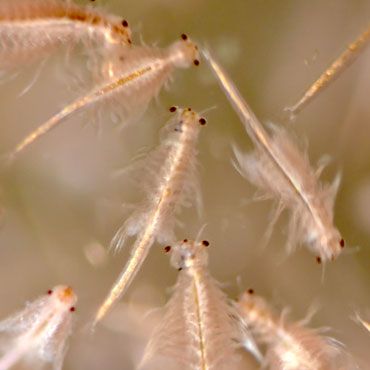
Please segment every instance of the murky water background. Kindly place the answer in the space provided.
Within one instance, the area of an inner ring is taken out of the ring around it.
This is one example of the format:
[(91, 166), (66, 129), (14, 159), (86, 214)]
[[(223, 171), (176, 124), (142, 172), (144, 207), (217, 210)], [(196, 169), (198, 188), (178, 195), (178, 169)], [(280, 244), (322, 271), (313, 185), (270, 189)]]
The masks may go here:
[[(89, 336), (85, 328), (122, 267), (129, 250), (116, 255), (109, 254), (107, 248), (115, 231), (130, 212), (130, 204), (140, 200), (140, 194), (128, 176), (115, 176), (116, 171), (130, 164), (130, 160), (143, 147), (154, 147), (158, 142), (158, 131), (170, 117), (167, 108), (172, 105), (189, 106), (200, 111), (216, 106), (206, 114), (209, 123), (202, 132), (199, 144), (200, 173), (204, 202), (204, 215), (198, 220), (194, 209), (185, 210), (181, 218), (184, 228), (178, 228), (178, 238), (194, 238), (202, 225), (207, 224), (203, 236), (210, 241), (210, 269), (231, 297), (237, 297), (242, 289), (252, 287), (280, 308), (291, 306), (293, 319), (303, 318), (312, 304), (318, 303), (320, 308), (312, 323), (313, 327), (330, 326), (333, 336), (342, 341), (364, 370), (370, 361), (369, 348), (370, 335), (349, 318), (357, 309), (370, 319), (369, 271), (370, 245), (370, 49), (326, 91), (303, 111), (294, 123), (288, 123), (282, 108), (295, 102), (303, 91), (356, 36), (369, 25), (370, 4), (367, 0), (305, 1), (187, 0), (107, 0), (102, 2), (107, 9), (126, 18), (132, 27), (135, 42), (166, 46), (185, 32), (200, 44), (211, 46), (261, 120), (289, 126), (303, 146), (307, 145), (312, 164), (326, 153), (334, 159), (322, 177), (330, 182), (339, 170), (343, 177), (335, 209), (335, 219), (349, 246), (359, 247), (356, 253), (348, 253), (326, 267), (323, 283), (321, 268), (305, 247), (288, 256), (284, 251), (286, 215), (279, 221), (268, 247), (261, 249), (259, 244), (267, 225), (272, 203), (249, 203), (255, 189), (240, 177), (231, 164), (231, 144), (236, 143), (246, 150), (251, 148), (251, 144), (236, 116), (229, 106), (204, 63), (199, 67), (177, 72), (174, 82), (152, 105), (142, 120), (124, 130), (106, 114), (104, 120), (94, 123), (91, 115), (78, 116), (59, 127), (25, 152), (5, 178), (1, 198), (5, 206), (0, 236), (0, 317), (5, 317), (56, 284), (70, 284), (79, 295), (76, 330), (71, 342), (65, 365), (66, 370), (132, 369), (139, 359), (152, 328), (160, 314), (156, 309), (165, 303), (177, 277), (160, 245), (155, 245), (141, 272), (122, 302), (97, 329), (94, 336)], [(40, 67), (35, 64), (0, 86), (1, 153), (5, 153), (21, 138), (76, 96), (70, 72), (82, 70), (86, 67), (75, 60), (67, 64), (63, 53), (48, 61), (35, 84), (26, 95), (18, 96)]]

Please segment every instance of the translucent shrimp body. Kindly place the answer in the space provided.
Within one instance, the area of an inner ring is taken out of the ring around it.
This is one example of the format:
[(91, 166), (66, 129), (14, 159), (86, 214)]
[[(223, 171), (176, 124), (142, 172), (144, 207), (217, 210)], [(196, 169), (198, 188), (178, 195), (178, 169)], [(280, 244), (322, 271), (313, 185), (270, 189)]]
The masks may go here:
[(348, 47), (320, 76), (307, 90), (302, 96), (296, 104), (290, 107), (284, 109), (289, 112), (293, 118), (306, 106), (321, 92), (326, 88), (330, 86), (333, 81), (340, 76), (341, 73), (354, 62), (361, 53), (368, 45), (370, 41), (370, 26), (353, 42)]
[(174, 240), (174, 228), (176, 219), (175, 215), (182, 207), (192, 203), (199, 198), (199, 191), (196, 173), (197, 163), (197, 152), (196, 145), (200, 127), (206, 123), (205, 119), (200, 117), (197, 113), (189, 109), (177, 109), (176, 116), (165, 129), (167, 134), (158, 148), (148, 155), (142, 176), (140, 180), (146, 194), (146, 199), (126, 222), (117, 233), (112, 242), (112, 246), (116, 249), (120, 249), (125, 242), (127, 237), (137, 235), (137, 238), (132, 248), (131, 254), (124, 268), (104, 302), (99, 309), (95, 318), (95, 322), (100, 321), (119, 297), (123, 295), (132, 282), (147, 256), (151, 247), (156, 240), (167, 243)]
[(339, 232), (333, 223), (333, 209), (340, 178), (338, 176), (331, 186), (321, 185), (318, 180), (323, 167), (319, 168), (316, 172), (311, 167), (306, 154), (301, 153), (284, 129), (273, 127), (271, 135), (266, 131), (251, 109), (242, 97), (236, 87), (217, 62), (216, 62), (206, 50), (205, 55), (209, 64), (224, 92), (239, 117), (256, 148), (252, 154), (244, 154), (237, 149), (234, 150), (236, 159), (235, 166), (239, 172), (265, 194), (266, 198), (270, 198), (278, 201), (278, 205), (273, 222), (275, 222), (278, 216), (285, 207), (291, 211), (288, 246), (291, 250), (295, 243), (304, 242), (317, 256), (317, 262), (324, 262), (335, 259), (341, 252), (344, 242)]
[(141, 368), (156, 369), (170, 368), (199, 370), (222, 369), (235, 369), (240, 359), (236, 353), (236, 345), (233, 340), (236, 336), (236, 329), (231, 316), (235, 316), (226, 296), (221, 290), (218, 283), (210, 276), (208, 269), (208, 257), (207, 248), (209, 244), (207, 241), (192, 241), (186, 239), (175, 244), (171, 247), (167, 246), (165, 250), (171, 254), (171, 265), (180, 271), (172, 296), (166, 306), (164, 315), (161, 322), (152, 335), (146, 350)]
[(265, 363), (269, 369), (278, 370), (320, 370), (351, 369), (345, 366), (345, 354), (342, 350), (340, 343), (329, 337), (323, 337), (318, 330), (314, 330), (304, 327), (302, 323), (289, 323), (284, 321), (284, 317), (277, 316), (271, 309), (263, 298), (255, 295), (251, 289), (242, 295), (237, 305), (243, 323), (251, 332), (259, 344), (267, 346), (267, 350), (265, 358)]
[(6, 319), (0, 323), (0, 333), (3, 332), (9, 335), (9, 346), (6, 347), (4, 355), (0, 359), (0, 370), (5, 370), (9, 369), (16, 363), (22, 359), (38, 361), (45, 363), (52, 363), (54, 370), (61, 370), (66, 348), (66, 340), (71, 333), (72, 323), (72, 313), (75, 309), (75, 305), (77, 301), (77, 297), (71, 288), (66, 286), (57, 286), (50, 290), (47, 295), (41, 297), (26, 306), (25, 309)]
[(104, 104), (119, 107), (119, 112), (124, 122), (138, 118), (145, 110), (152, 98), (156, 96), (164, 85), (169, 82), (176, 68), (186, 68), (194, 64), (199, 65), (197, 47), (183, 34), (181, 40), (176, 42), (166, 49), (146, 47), (132, 47), (129, 53), (122, 56), (122, 63), (119, 70), (115, 69), (110, 75), (110, 79), (68, 105), (22, 140), (9, 155), (10, 160), (14, 158), (27, 147), (69, 117), (92, 106), (100, 106)]
[(0, 67), (12, 66), (38, 58), (46, 55), (56, 48), (62, 46), (73, 46), (80, 42), (87, 44), (95, 50), (99, 49), (103, 52), (107, 52), (113, 46), (125, 47), (131, 44), (131, 32), (127, 22), (116, 16), (106, 14), (90, 7), (84, 7), (74, 4), (70, 1), (54, 0), (25, 0), (13, 1), (5, 0), (0, 5)]

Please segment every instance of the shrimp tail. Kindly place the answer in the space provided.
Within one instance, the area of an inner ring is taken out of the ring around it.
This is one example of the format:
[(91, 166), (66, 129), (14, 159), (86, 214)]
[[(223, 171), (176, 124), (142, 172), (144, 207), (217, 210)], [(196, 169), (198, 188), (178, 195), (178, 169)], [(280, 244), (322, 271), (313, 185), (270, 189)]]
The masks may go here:
[(154, 237), (145, 233), (142, 237), (138, 239), (133, 248), (131, 255), (124, 268), (102, 305), (99, 308), (94, 318), (93, 327), (102, 320), (111, 308), (117, 301), (125, 292), (128, 288), (137, 274), (146, 258), (152, 245), (154, 241)]

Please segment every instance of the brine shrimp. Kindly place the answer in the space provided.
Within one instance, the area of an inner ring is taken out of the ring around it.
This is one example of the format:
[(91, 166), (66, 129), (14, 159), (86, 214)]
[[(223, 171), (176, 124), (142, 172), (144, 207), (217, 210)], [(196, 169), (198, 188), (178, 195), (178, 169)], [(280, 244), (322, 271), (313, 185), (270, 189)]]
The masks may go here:
[(56, 0), (25, 0), (11, 1), (7, 0), (0, 3), (0, 68), (14, 67), (24, 63), (28, 63), (34, 59), (39, 59), (50, 54), (56, 49), (63, 46), (72, 47), (80, 43), (85, 44), (88, 52), (95, 52), (105, 53), (109, 52), (114, 48), (120, 48), (121, 55), (131, 43), (131, 31), (127, 21), (123, 18), (108, 14), (88, 6), (80, 6), (70, 1)]
[(198, 47), (183, 33), (180, 40), (165, 49), (150, 47), (132, 47), (127, 55), (122, 58), (120, 69), (120, 73), (115, 72), (114, 77), (94, 88), (85, 95), (72, 102), (36, 129), (18, 144), (8, 156), (8, 160), (12, 160), (30, 145), (71, 116), (92, 106), (96, 107), (104, 105), (115, 109), (119, 108), (119, 113), (124, 124), (137, 119), (144, 113), (149, 102), (158, 95), (162, 87), (170, 81), (176, 68), (187, 68), (193, 65), (199, 65)]
[(185, 239), (163, 249), (170, 255), (171, 265), (180, 272), (171, 297), (164, 309), (164, 315), (159, 325), (154, 331), (147, 346), (142, 363), (140, 368), (161, 369), (166, 368), (206, 370), (217, 369), (235, 369), (240, 359), (236, 352), (236, 343), (234, 339), (238, 335), (233, 321), (234, 311), (227, 297), (222, 291), (219, 284), (210, 274), (208, 270), (208, 248), (210, 244), (207, 240), (195, 241)]
[(334, 215), (333, 211), (335, 198), (341, 178), (337, 176), (332, 185), (322, 185), (318, 179), (323, 169), (322, 165), (315, 171), (311, 166), (306, 154), (301, 152), (287, 132), (283, 128), (272, 126), (270, 133), (265, 129), (241, 95), (234, 84), (211, 55), (205, 50), (206, 58), (223, 91), (238, 115), (255, 147), (255, 151), (246, 155), (234, 147), (235, 159), (235, 166), (239, 173), (258, 188), (268, 198), (275, 200), (277, 205), (271, 228), (283, 209), (289, 209), (291, 216), (288, 231), (288, 250), (292, 250), (294, 245), (298, 243), (304, 243), (316, 254), (318, 263), (334, 260), (341, 252), (344, 246), (344, 240), (333, 222)]
[(340, 76), (358, 57), (365, 48), (366, 48), (370, 41), (370, 28), (368, 28), (353, 42), (349, 44), (346, 50), (335, 60), (305, 92), (296, 104), (290, 107), (285, 108), (285, 111), (289, 112), (292, 118), (293, 118), (318, 95)]
[(159, 243), (169, 243), (175, 240), (174, 227), (175, 229), (176, 216), (183, 206), (200, 202), (200, 191), (197, 176), (197, 150), (196, 146), (200, 127), (206, 124), (206, 120), (189, 108), (181, 109), (171, 106), (170, 111), (176, 115), (164, 129), (163, 139), (159, 147), (149, 154), (148, 158), (145, 159), (143, 175), (140, 179), (140, 184), (146, 195), (145, 200), (117, 232), (112, 242), (112, 246), (117, 250), (121, 249), (128, 237), (136, 236), (136, 240), (132, 248), (130, 257), (110, 292), (96, 314), (95, 323), (101, 320), (112, 306), (126, 291), (140, 269), (156, 239)]
[(241, 325), (247, 327), (256, 340), (259, 345), (266, 347), (266, 352), (264, 360), (264, 365), (273, 370), (335, 370), (339, 369), (346, 370), (356, 368), (351, 359), (344, 350), (343, 345), (335, 339), (328, 337), (322, 335), (318, 329), (311, 329), (304, 326), (304, 322), (288, 322), (284, 316), (276, 314), (262, 297), (255, 295), (253, 288), (242, 294), (237, 304), (238, 310), (242, 320)]
[[(21, 311), (0, 322), (0, 336), (6, 335), (8, 340), (4, 342), (4, 344), (0, 350), (2, 354), (0, 357), (0, 370), (7, 370), (20, 361), (25, 360), (32, 363), (36, 361), (40, 361), (44, 364), (52, 364), (54, 370), (61, 370), (66, 349), (66, 342), (72, 330), (73, 314), (77, 300), (77, 297), (71, 288), (67, 286), (59, 285), (50, 290), (43, 296), (30, 303)], [(37, 369), (34, 365), (32, 368)]]

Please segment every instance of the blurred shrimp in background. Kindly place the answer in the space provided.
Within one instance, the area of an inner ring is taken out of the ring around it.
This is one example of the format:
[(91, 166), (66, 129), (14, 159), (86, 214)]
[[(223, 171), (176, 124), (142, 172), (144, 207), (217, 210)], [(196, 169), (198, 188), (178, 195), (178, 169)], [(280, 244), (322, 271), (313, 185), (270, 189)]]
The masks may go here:
[[(133, 163), (145, 147), (156, 146), (159, 130), (170, 106), (217, 107), (206, 114), (210, 124), (199, 140), (200, 181), (204, 206), (202, 220), (197, 219), (194, 207), (188, 209), (179, 217), (178, 235), (195, 235), (206, 222), (207, 239), (218, 247), (211, 250), (211, 275), (223, 284), (223, 291), (233, 299), (240, 294), (239, 280), (242, 286), (252, 286), (278, 308), (292, 306), (295, 319), (303, 317), (312, 303), (317, 302), (321, 308), (311, 323), (313, 327), (329, 326), (363, 370), (370, 362), (368, 332), (351, 319), (354, 311), (367, 312), (370, 306), (369, 285), (370, 227), (370, 108), (368, 101), (370, 90), (370, 48), (366, 49), (347, 70), (298, 114), (292, 125), (283, 109), (295, 103), (303, 93), (359, 34), (369, 26), (370, 4), (367, 0), (351, 0), (297, 2), (292, 0), (274, 1), (231, 0), (227, 2), (160, 0), (107, 0), (94, 2), (109, 13), (124, 17), (131, 26), (133, 45), (169, 45), (178, 34), (187, 33), (200, 45), (208, 45), (222, 64), (262, 123), (273, 121), (306, 143), (310, 160), (315, 164), (325, 152), (332, 159), (322, 175), (323, 182), (328, 182), (340, 171), (342, 179), (335, 205), (335, 222), (347, 243), (342, 256), (326, 266), (323, 281), (321, 268), (304, 248), (289, 256), (285, 253), (287, 213), (278, 221), (268, 245), (260, 249), (271, 209), (271, 202), (251, 202), (255, 189), (242, 178), (232, 166), (232, 143), (249, 151), (253, 146), (204, 61), (199, 66), (179, 73), (169, 91), (164, 91), (137, 124), (119, 131), (113, 117), (91, 126), (89, 116), (76, 116), (33, 146), (11, 166), (0, 173), (2, 212), (0, 235), (0, 317), (5, 317), (48, 286), (53, 286), (62, 281), (73, 287), (79, 297), (79, 314), (64, 362), (64, 369), (131, 369), (139, 363), (152, 331), (161, 318), (159, 310), (169, 298), (168, 289), (176, 283), (176, 271), (170, 268), (158, 244), (154, 245), (143, 269), (123, 299), (96, 328), (93, 336), (87, 336), (85, 329), (129, 253), (128, 247), (118, 259), (107, 248), (119, 224), (131, 214), (132, 205), (141, 200), (141, 193), (128, 176), (115, 176)], [(88, 69), (86, 58), (58, 51), (45, 62), (35, 61), (11, 75), (2, 74), (0, 89), (1, 154), (7, 154), (19, 140), (75, 97), (78, 92), (75, 87)], [(77, 4), (84, 5), (90, 2), (80, 0)], [(30, 90), (21, 94), (31, 84)]]

